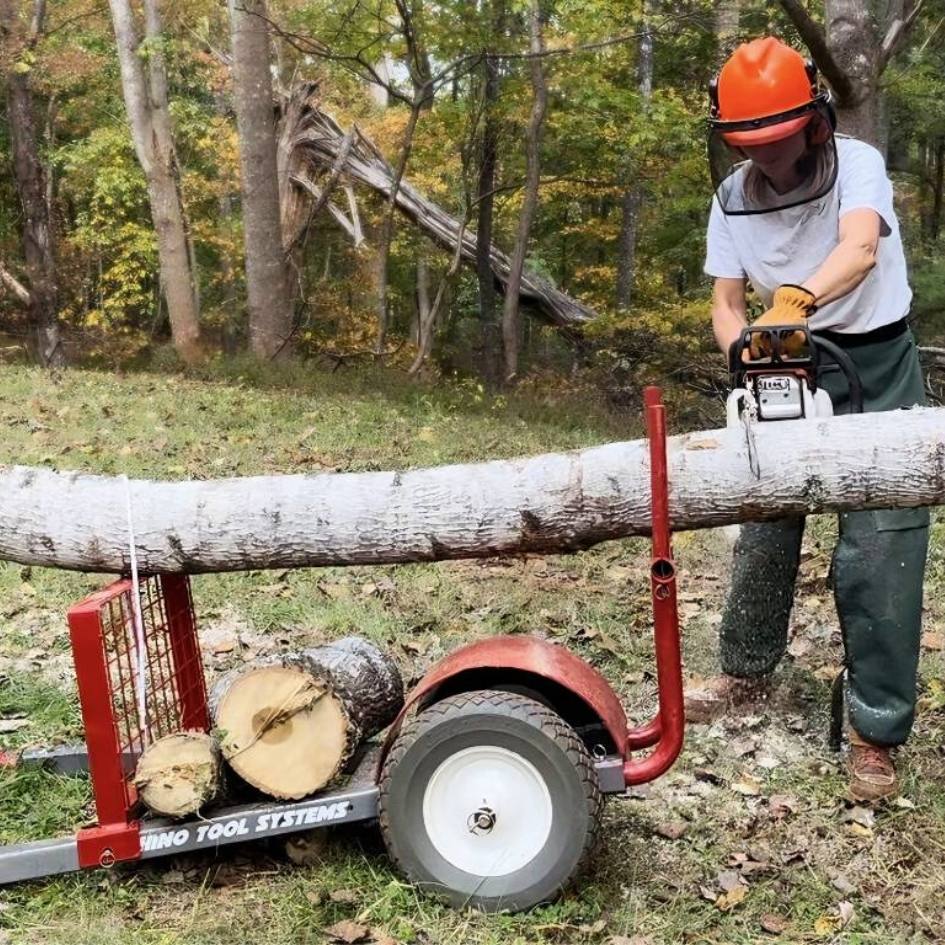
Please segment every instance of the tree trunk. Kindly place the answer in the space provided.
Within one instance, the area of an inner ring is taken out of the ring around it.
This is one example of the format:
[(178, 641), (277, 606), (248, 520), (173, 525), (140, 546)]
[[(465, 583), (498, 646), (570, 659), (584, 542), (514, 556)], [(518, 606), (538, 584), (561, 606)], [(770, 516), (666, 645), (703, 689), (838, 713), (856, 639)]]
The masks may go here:
[[(646, 442), (637, 441), (522, 459), (396, 472), (297, 475), (188, 482), (129, 482), (138, 566), (148, 572), (207, 572), (328, 565), (389, 563), (576, 551), (605, 540), (648, 533), (650, 521), (649, 465)], [(669, 439), (670, 507), (674, 529), (688, 530), (823, 511), (945, 504), (945, 408), (916, 410), (757, 425), (755, 440), (761, 476), (753, 474), (743, 429), (712, 430)], [(0, 558), (27, 564), (103, 572), (129, 570), (128, 528), (123, 483), (116, 478), (14, 466), (0, 472)]]
[(721, 0), (715, 4), (716, 25), (715, 30), (720, 49), (722, 59), (726, 58), (739, 31), (740, 23), (741, 0)]
[(33, 102), (28, 73), (20, 74), (14, 73), (8, 76), (7, 100), (16, 187), (23, 210), (24, 255), (30, 295), (30, 317), (39, 363), (46, 367), (61, 367), (66, 363), (58, 318), (58, 290), (50, 220), (46, 198), (45, 169), (40, 161), (33, 117)]
[(530, 50), (529, 68), (533, 93), (533, 103), (525, 137), (526, 159), (526, 179), (515, 245), (511, 255), (510, 270), (503, 307), (502, 328), (505, 383), (511, 383), (516, 379), (518, 371), (520, 323), (520, 291), (531, 228), (537, 207), (540, 176), (540, 149), (543, 123), (547, 106), (547, 94), (542, 57), (544, 52), (544, 40), (540, 0), (532, 0), (529, 16)]
[(419, 323), (418, 351), (408, 373), (412, 376), (416, 375), (432, 351), (434, 331), (446, 296), (446, 292), (449, 284), (458, 271), (462, 258), (461, 247), (467, 221), (464, 221), (462, 230), (450, 266), (439, 282), (432, 304), (428, 306), (425, 319), (421, 316)]
[(145, 37), (148, 42), (147, 52), (148, 72), (146, 76), (139, 37), (129, 0), (109, 0), (117, 44), (123, 95), (130, 122), (135, 150), (147, 180), (151, 212), (157, 240), (162, 288), (167, 304), (174, 346), (183, 361), (193, 363), (201, 359), (199, 315), (184, 212), (179, 187), (179, 176), (168, 111), (166, 77), (161, 47), (161, 21), (158, 0), (145, 0)]
[(794, 24), (834, 93), (840, 131), (872, 144), (885, 154), (887, 145), (888, 131), (880, 80), (887, 65), (904, 43), (922, 6), (921, 0), (825, 0), (826, 32), (814, 21), (802, 0), (781, 0), (781, 4)]
[[(7, 115), (10, 132), (14, 182), (23, 212), (23, 250), (29, 291), (27, 302), (37, 358), (43, 367), (62, 367), (66, 362), (58, 318), (58, 292), (50, 204), (47, 199), (48, 174), (40, 158), (39, 145), (34, 114), (34, 101), (31, 83), (32, 70), (21, 71), (21, 64), (10, 55), (10, 67), (7, 71)], [(18, 24), (18, 4), (8, 2), (0, 10), (0, 25), (11, 41), (15, 35)], [(39, 0), (34, 5), (33, 23), (27, 44), (30, 48), (35, 45), (44, 27), (45, 4)]]
[(28, 308), (31, 303), (31, 296), (29, 290), (18, 280), (0, 263), (0, 283), (3, 287), (5, 292), (11, 294), (21, 306)]
[(255, 356), (266, 360), (291, 354), (294, 315), (289, 285), (281, 222), (269, 34), (265, 0), (229, 0), (235, 111), (239, 137), (250, 347)]
[(215, 725), (222, 733), (221, 749), (231, 768), (243, 779), (265, 793), (278, 798), (300, 798), (319, 790), (343, 771), (363, 739), (371, 737), (393, 721), (404, 702), (403, 682), (395, 662), (366, 640), (350, 636), (334, 643), (260, 663), (248, 670), (240, 669), (221, 678), (212, 690), (209, 701)]
[[(626, 312), (631, 307), (635, 272), (637, 234), (644, 197), (643, 186), (634, 181), (622, 197), (622, 214), (620, 235), (618, 240), (617, 293), (617, 308)], [(653, 33), (648, 16), (640, 37), (638, 69), (638, 89), (645, 119), (652, 97), (653, 63)], [(645, 15), (650, 13), (651, 2), (645, 3)]]
[(482, 377), (489, 388), (499, 386), (500, 370), (500, 353), (496, 282), (491, 263), (494, 214), (494, 195), (498, 154), (498, 118), (496, 114), (496, 105), (499, 95), (499, 68), (495, 57), (486, 55), (483, 64), (485, 82), (483, 96), (483, 126), (477, 192), (477, 224), (475, 261), (478, 290), (480, 329), (482, 353)]
[(937, 241), (940, 234), (942, 218), (943, 196), (943, 184), (945, 184), (945, 136), (939, 136), (936, 141), (935, 148), (935, 173), (933, 189), (933, 197), (930, 224), (930, 236), (933, 241)]
[(160, 816), (180, 818), (201, 812), (209, 804), (220, 797), (223, 789), (223, 769), (220, 749), (211, 736), (202, 731), (176, 733), (157, 740), (147, 747), (140, 757), (136, 767), (134, 781), (140, 799), (149, 810)]
[(423, 345), (424, 333), (424, 328), (429, 322), (431, 304), (430, 295), (430, 278), (429, 267), (426, 259), (423, 255), (423, 250), (421, 246), (421, 254), (417, 260), (416, 269), (416, 303), (413, 340), (419, 352)]
[(870, 5), (859, 0), (826, 0), (826, 26), (827, 40), (836, 62), (844, 71), (853, 86), (853, 94), (849, 99), (838, 102), (839, 130), (876, 146), (885, 154), (885, 137), (881, 120), (881, 95), (879, 91), (878, 51), (882, 38), (879, 25)]
[(416, 90), (407, 125), (403, 134), (400, 153), (388, 197), (381, 229), (376, 266), (378, 295), (377, 304), (377, 333), (375, 345), (375, 354), (382, 355), (385, 351), (389, 322), (388, 271), (390, 250), (393, 238), (398, 194), (412, 149), (414, 137), (420, 114), (425, 105), (426, 90)]

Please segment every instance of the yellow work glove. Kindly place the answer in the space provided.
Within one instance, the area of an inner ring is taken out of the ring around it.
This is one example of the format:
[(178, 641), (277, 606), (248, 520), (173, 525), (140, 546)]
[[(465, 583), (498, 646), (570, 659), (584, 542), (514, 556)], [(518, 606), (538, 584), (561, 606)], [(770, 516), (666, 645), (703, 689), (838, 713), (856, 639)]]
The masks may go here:
[[(788, 284), (779, 287), (774, 293), (771, 307), (753, 323), (753, 328), (774, 327), (806, 324), (807, 320), (816, 310), (816, 298), (814, 294), (800, 286)], [(805, 345), (805, 335), (801, 332), (795, 332), (782, 338), (781, 343), (782, 356), (797, 357), (804, 353)], [(770, 356), (772, 349), (770, 334), (758, 334), (752, 336), (750, 352), (753, 359)]]

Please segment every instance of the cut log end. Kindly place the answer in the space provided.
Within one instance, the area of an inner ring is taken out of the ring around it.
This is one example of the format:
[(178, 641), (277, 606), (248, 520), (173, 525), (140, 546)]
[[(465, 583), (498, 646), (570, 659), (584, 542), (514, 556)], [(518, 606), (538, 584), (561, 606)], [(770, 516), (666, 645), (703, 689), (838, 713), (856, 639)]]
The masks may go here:
[(395, 662), (367, 640), (358, 637), (348, 637), (328, 645), (281, 657), (220, 678), (210, 696), (211, 711), (219, 733), (223, 754), (233, 771), (262, 792), (280, 799), (300, 799), (321, 789), (344, 771), (363, 738), (372, 736), (393, 720), (403, 703), (403, 683)]
[(141, 755), (136, 768), (134, 781), (140, 799), (149, 810), (161, 816), (181, 818), (198, 812), (218, 798), (222, 790), (222, 768), (220, 750), (211, 736), (201, 731), (187, 731), (167, 736), (153, 742)]
[(220, 735), (223, 753), (231, 768), (247, 782), (267, 794), (280, 799), (298, 799), (318, 790), (335, 776), (349, 756), (348, 743), (358, 741), (341, 703), (329, 690), (326, 684), (303, 670), (289, 665), (270, 665), (251, 669), (231, 682), (215, 706), (215, 719)]

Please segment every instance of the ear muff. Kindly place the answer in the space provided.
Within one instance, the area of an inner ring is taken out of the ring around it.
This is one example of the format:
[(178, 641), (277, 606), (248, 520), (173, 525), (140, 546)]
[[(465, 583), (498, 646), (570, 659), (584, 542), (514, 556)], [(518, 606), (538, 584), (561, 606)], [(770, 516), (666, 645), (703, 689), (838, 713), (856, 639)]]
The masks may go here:
[(812, 58), (805, 61), (805, 68), (811, 87), (811, 97), (815, 99), (819, 92), (818, 70)]
[[(831, 132), (836, 131), (838, 122), (836, 111), (830, 90), (821, 86), (817, 67), (813, 59), (808, 59), (804, 65), (811, 84), (811, 93), (812, 99), (821, 98), (825, 106), (825, 111)], [(815, 139), (813, 143), (824, 143)]]
[(836, 131), (838, 123), (836, 109), (833, 103), (833, 98), (829, 90), (826, 92), (825, 103), (825, 108), (829, 124), (832, 132)]
[(708, 88), (710, 103), (710, 118), (715, 119), (719, 117), (719, 110), (718, 76), (710, 80)]

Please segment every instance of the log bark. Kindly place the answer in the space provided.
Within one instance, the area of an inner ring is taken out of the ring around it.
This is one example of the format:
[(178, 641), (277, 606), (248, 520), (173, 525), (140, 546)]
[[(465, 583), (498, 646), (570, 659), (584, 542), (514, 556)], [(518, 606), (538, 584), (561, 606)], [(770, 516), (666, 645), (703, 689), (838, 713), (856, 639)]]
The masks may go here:
[(180, 818), (197, 813), (221, 796), (223, 788), (223, 769), (220, 749), (213, 738), (204, 732), (195, 731), (175, 733), (157, 740), (147, 747), (138, 760), (134, 779), (140, 799), (149, 810), (161, 816)]
[[(141, 570), (191, 573), (344, 564), (373, 564), (576, 551), (609, 539), (649, 533), (649, 458), (645, 442), (635, 441), (522, 459), (396, 472), (296, 475), (179, 482), (130, 481), (137, 561)], [(927, 409), (756, 425), (755, 440), (760, 476), (753, 474), (745, 433), (739, 429), (710, 430), (669, 439), (670, 508), (674, 528), (684, 530), (827, 511), (945, 504), (945, 408)], [(123, 483), (116, 478), (14, 466), (0, 472), (0, 557), (22, 563), (101, 572), (126, 571), (130, 563)]]
[(346, 768), (361, 742), (391, 724), (404, 702), (403, 682), (396, 664), (366, 639), (349, 636), (333, 643), (257, 664), (248, 670), (239, 669), (221, 678), (213, 688), (209, 702), (214, 722), (220, 733), (222, 751), (231, 768), (246, 782), (276, 798), (301, 798), (325, 786)]

